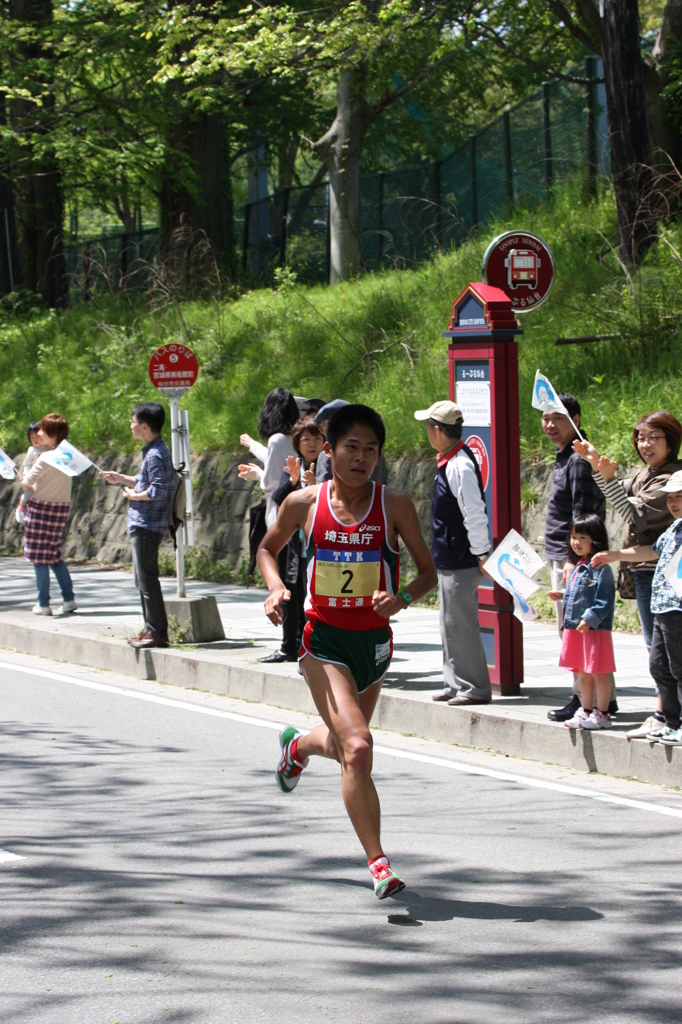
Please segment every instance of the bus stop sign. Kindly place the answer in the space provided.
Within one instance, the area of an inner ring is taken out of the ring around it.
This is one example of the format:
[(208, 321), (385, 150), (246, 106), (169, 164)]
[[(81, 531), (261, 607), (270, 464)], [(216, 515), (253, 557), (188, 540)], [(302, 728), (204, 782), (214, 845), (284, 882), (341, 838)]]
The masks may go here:
[(160, 392), (170, 397), (178, 397), (184, 394), (196, 381), (199, 369), (197, 359), (193, 352), (184, 345), (173, 343), (158, 348), (151, 356), (148, 368), (151, 381)]
[(482, 274), (484, 282), (502, 290), (510, 298), (514, 314), (524, 313), (536, 308), (546, 300), (552, 287), (554, 275), (554, 258), (547, 244), (539, 237), (527, 232), (509, 231), (496, 237), (487, 248), (483, 257)]

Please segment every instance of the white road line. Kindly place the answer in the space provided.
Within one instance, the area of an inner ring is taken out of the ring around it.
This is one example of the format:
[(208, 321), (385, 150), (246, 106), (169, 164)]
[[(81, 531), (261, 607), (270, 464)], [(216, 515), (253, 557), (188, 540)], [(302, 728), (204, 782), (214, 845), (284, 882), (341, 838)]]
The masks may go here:
[(26, 859), (22, 856), (4, 850), (0, 850), (0, 864), (7, 862), (20, 861)]
[[(490, 769), (484, 767), (397, 749), (375, 744), (374, 751), (385, 756), (427, 764), (466, 774), (486, 777), (523, 786), (564, 794), (682, 819), (682, 810), (664, 805), (621, 797), (598, 791), (586, 790), (582, 788)], [(269, 729), (280, 731), (282, 724), (237, 713), (204, 707), (174, 699), (148, 694), (39, 669), (4, 662), (0, 662), (0, 668), (135, 699)]]

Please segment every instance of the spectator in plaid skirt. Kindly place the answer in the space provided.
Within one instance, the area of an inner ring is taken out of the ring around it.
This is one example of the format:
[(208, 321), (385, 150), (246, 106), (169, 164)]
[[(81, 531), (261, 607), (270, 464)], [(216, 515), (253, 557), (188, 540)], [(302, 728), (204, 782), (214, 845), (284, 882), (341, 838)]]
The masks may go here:
[(168, 531), (168, 516), (174, 493), (175, 477), (171, 454), (160, 435), (165, 419), (165, 411), (158, 402), (145, 402), (133, 408), (130, 425), (133, 438), (143, 442), (143, 459), (140, 473), (134, 477), (112, 471), (101, 474), (108, 483), (124, 485), (124, 493), (129, 502), (128, 519), (128, 533), (131, 539), (135, 583), (139, 590), (144, 617), (144, 629), (135, 637), (129, 638), (128, 643), (135, 648), (168, 647), (168, 625), (166, 611), (159, 579), (158, 556), (159, 548)]
[[(71, 577), (62, 556), (61, 543), (70, 508), (71, 494), (71, 478), (45, 462), (42, 454), (21, 479), (22, 491), (31, 493), (25, 512), (25, 538), (24, 557), (34, 565), (38, 594), (38, 602), (33, 609), (34, 614), (51, 615), (50, 598), (50, 567), (53, 571), (61, 590), (63, 603), (59, 613), (65, 615), (77, 610)], [(58, 414), (52, 413), (42, 418), (36, 437), (37, 444), (44, 447), (46, 451), (51, 450), (68, 437), (68, 422)]]

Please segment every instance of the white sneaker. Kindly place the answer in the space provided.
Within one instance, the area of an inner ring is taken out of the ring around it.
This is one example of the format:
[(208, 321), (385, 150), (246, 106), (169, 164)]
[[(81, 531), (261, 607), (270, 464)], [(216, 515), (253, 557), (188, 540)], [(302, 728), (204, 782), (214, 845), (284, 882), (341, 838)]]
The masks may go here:
[(23, 510), (19, 507), (15, 511), (15, 518), (16, 522), (23, 525), (25, 522), (25, 514)]
[(580, 728), (587, 730), (595, 730), (608, 729), (612, 727), (612, 722), (608, 713), (604, 713), (595, 707), (592, 712), (581, 724)]
[(589, 716), (584, 708), (580, 707), (572, 718), (564, 722), (565, 726), (572, 729), (579, 729)]
[(659, 727), (648, 733), (646, 738), (651, 742), (658, 742), (666, 739), (673, 735), (676, 731), (665, 725), (659, 725)]
[(52, 609), (48, 606), (41, 606), (37, 603), (32, 610), (34, 614), (39, 615), (52, 616)]
[(641, 725), (633, 728), (625, 734), (628, 741), (635, 739), (644, 739), (653, 731), (664, 725), (652, 715), (647, 718)]
[(75, 600), (63, 602), (63, 603), (59, 611), (59, 615), (64, 615), (75, 612), (77, 609), (77, 605)]

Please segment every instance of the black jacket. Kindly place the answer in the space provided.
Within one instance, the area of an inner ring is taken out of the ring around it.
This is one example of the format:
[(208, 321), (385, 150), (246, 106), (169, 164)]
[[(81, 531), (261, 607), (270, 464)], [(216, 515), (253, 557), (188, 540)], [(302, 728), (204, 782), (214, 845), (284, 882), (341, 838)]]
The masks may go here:
[(590, 464), (575, 453), (570, 443), (562, 450), (558, 450), (553, 474), (552, 489), (547, 509), (544, 542), (546, 558), (565, 562), (567, 557), (569, 527), (572, 520), (581, 515), (588, 514), (596, 514), (604, 521), (606, 504), (604, 496), (594, 481)]

